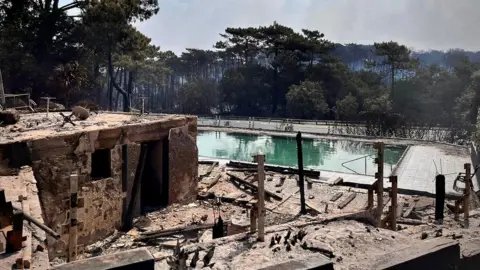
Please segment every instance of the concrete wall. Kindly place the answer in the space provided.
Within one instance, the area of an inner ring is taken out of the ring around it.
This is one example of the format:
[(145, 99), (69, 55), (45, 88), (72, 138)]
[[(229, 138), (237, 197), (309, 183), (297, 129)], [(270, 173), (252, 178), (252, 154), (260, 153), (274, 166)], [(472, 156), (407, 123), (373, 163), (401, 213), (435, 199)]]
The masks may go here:
[(195, 201), (198, 193), (198, 150), (196, 144), (196, 139), (190, 134), (192, 134), (190, 130), (188, 130), (188, 125), (181, 128), (172, 128), (169, 133), (169, 196), (169, 204), (178, 203), (189, 203)]
[[(77, 172), (80, 176), (78, 185), (79, 189), (78, 196), (84, 199), (84, 207), (78, 209), (78, 220), (84, 224), (78, 228), (78, 245), (87, 245), (103, 238), (121, 225), (122, 215), (122, 200), (123, 196), (121, 182), (121, 146), (116, 146), (111, 150), (111, 168), (112, 174), (110, 178), (95, 180), (90, 180), (91, 160), (91, 152), (86, 152), (69, 155), (61, 155), (33, 161), (32, 167), (38, 186), (40, 199), (42, 203), (44, 219), (47, 225), (57, 231), (62, 233), (62, 225), (68, 223), (69, 206), (67, 202), (70, 196), (70, 174)], [(59, 256), (65, 256), (65, 251), (68, 244), (68, 235), (63, 235), (59, 242), (49, 238), (48, 250), (51, 258)]]
[(426, 240), (421, 242), (416, 245), (390, 253), (379, 256), (373, 264), (371, 269), (380, 270), (398, 270), (421, 269), (430, 269), (443, 270), (458, 269), (460, 262), (460, 247), (457, 241), (444, 238), (434, 238), (436, 239)]

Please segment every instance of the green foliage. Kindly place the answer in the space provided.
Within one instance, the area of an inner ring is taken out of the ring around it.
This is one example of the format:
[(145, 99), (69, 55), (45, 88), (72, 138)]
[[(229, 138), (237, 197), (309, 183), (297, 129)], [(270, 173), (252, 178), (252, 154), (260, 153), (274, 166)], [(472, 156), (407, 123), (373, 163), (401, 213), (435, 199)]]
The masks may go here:
[(298, 118), (317, 119), (322, 117), (325, 113), (328, 107), (325, 101), (322, 87), (319, 82), (305, 81), (298, 85), (292, 85), (287, 95), (287, 102), (288, 110), (292, 116)]
[[(444, 52), (413, 52), (406, 46), (393, 41), (364, 45), (331, 43), (320, 31), (311, 29), (296, 30), (276, 22), (269, 25), (253, 27), (227, 27), (212, 50), (188, 48), (180, 56), (168, 51), (162, 51), (151, 43), (151, 39), (137, 30), (132, 23), (148, 19), (159, 11), (159, 5), (157, 0), (81, 0), (62, 6), (55, 0), (6, 0), (0, 2), (0, 67), (7, 93), (30, 92), (37, 101), (40, 96), (51, 95), (67, 105), (82, 99), (92, 99), (106, 109), (116, 110), (139, 106), (141, 98), (146, 98), (147, 110), (153, 111), (209, 114), (213, 111), (235, 115), (358, 120), (363, 120), (378, 128), (372, 134), (394, 134), (397, 127), (406, 123), (431, 126), (454, 127), (471, 131), (477, 122), (480, 99), (480, 64), (472, 61), (476, 54), (455, 50)], [(430, 64), (419, 65), (419, 57), (443, 58), (444, 67)], [(72, 18), (67, 11), (77, 8), (80, 14)]]
[(337, 100), (336, 108), (336, 112), (338, 116), (339, 119), (345, 119), (354, 118), (357, 113), (358, 113), (359, 109), (359, 105), (356, 98), (350, 92), (346, 97), (338, 101)]
[(202, 78), (196, 78), (190, 82), (188, 82), (181, 87), (179, 93), (179, 98), (181, 102), (182, 110), (183, 113), (194, 114), (206, 115), (211, 113), (211, 108), (214, 108), (216, 105), (216, 96), (217, 96), (215, 83), (211, 80), (206, 79)]

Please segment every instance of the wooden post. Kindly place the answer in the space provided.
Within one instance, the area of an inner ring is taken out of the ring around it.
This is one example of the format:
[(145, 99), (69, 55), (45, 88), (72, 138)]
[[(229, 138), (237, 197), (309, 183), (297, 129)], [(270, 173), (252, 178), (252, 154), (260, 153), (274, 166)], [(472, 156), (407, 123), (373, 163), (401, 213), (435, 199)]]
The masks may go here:
[(70, 221), (68, 251), (68, 262), (76, 261), (77, 251), (77, 228), (78, 222), (77, 215), (78, 183), (78, 175), (73, 173), (70, 177)]
[(257, 209), (256, 204), (253, 204), (251, 209), (250, 212), (250, 231), (251, 233), (255, 233), (257, 230), (257, 217), (256, 219), (257, 213)]
[(262, 242), (264, 241), (264, 237), (265, 215), (265, 192), (264, 183), (265, 179), (264, 168), (265, 155), (263, 154), (259, 154), (256, 156), (257, 168), (258, 191), (258, 206), (257, 204), (258, 212), (258, 240)]
[(465, 228), (469, 228), (469, 205), (470, 201), (471, 185), (471, 165), (470, 163), (466, 163), (465, 165), (464, 163), (465, 175), (465, 189), (463, 201), (464, 220), (464, 224)]
[(374, 187), (369, 187), (368, 190), (367, 208), (368, 209), (366, 210), (374, 208), (373, 207), (374, 201)]
[(57, 98), (51, 97), (41, 97), (41, 98), (46, 100), (47, 101), (46, 116), (47, 117), (49, 116), (50, 100), (52, 100), (53, 98), (53, 100)]
[(391, 229), (395, 231), (396, 231), (397, 225), (396, 219), (397, 217), (397, 194), (398, 190), (397, 189), (398, 185), (398, 181), (397, 176), (390, 176), (390, 182), (392, 183), (391, 198), (391, 212), (390, 210), (391, 216)]
[(147, 99), (147, 97), (140, 97), (140, 98), (142, 101), (141, 114), (143, 115), (145, 112), (145, 99)]
[(128, 210), (128, 202), (127, 198), (128, 186), (128, 173), (129, 175), (128, 168), (128, 145), (123, 142), (122, 140), (122, 169), (121, 173), (122, 189), (123, 196), (122, 207), (122, 220), (125, 220)]
[(458, 221), (459, 219), (460, 208), (461, 200), (456, 200), (455, 203), (454, 219), (454, 220)]
[(376, 158), (375, 161), (377, 165), (377, 169), (378, 171), (375, 176), (376, 176), (377, 180), (376, 186), (377, 188), (377, 205), (376, 214), (377, 222), (380, 224), (383, 211), (383, 195), (384, 189), (383, 180), (383, 176), (384, 154), (384, 143), (382, 142), (381, 142), (374, 143), (378, 153)]
[(443, 175), (437, 175), (436, 178), (436, 188), (435, 199), (436, 197), (435, 206), (435, 219), (436, 221), (441, 223), (443, 221), (444, 217), (445, 194), (445, 176)]
[(305, 194), (303, 166), (303, 160), (302, 141), (301, 132), (298, 132), (296, 137), (297, 145), (297, 152), (298, 164), (299, 180), (300, 196), (301, 214), (306, 214)]
[(22, 249), (23, 235), (23, 212), (17, 212), (12, 214), (14, 215), (11, 217), (12, 225), (12, 230), (7, 231), (6, 236), (6, 245), (5, 249), (6, 253), (10, 253), (18, 251)]

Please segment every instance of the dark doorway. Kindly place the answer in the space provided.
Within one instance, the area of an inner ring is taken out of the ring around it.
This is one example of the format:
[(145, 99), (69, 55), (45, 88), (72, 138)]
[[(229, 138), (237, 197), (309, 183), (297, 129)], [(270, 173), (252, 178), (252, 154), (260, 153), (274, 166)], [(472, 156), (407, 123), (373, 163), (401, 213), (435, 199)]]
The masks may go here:
[(8, 159), (9, 161), (9, 165), (10, 167), (19, 169), (23, 166), (31, 166), (32, 161), (31, 160), (30, 155), (30, 151), (27, 145), (27, 143), (23, 142), (20, 142), (11, 144), (5, 146), (6, 148), (4, 152), (4, 158)]
[(111, 177), (111, 150), (109, 149), (99, 149), (92, 153), (91, 158), (91, 178), (92, 180), (96, 180), (103, 179)]
[(169, 177), (168, 172), (168, 136), (165, 139), (148, 143), (149, 150), (147, 156), (147, 160), (144, 169), (141, 186), (141, 204), (142, 212), (149, 212), (167, 206), (168, 204)]

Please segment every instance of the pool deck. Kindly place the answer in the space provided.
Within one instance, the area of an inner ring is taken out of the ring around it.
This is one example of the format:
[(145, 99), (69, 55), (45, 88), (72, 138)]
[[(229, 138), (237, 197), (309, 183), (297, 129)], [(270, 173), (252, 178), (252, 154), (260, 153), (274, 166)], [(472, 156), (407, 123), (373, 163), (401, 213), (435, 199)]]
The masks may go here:
[[(430, 194), (435, 194), (435, 178), (437, 174), (444, 174), (446, 179), (446, 193), (457, 193), (453, 188), (454, 181), (458, 173), (465, 172), (464, 167), (464, 163), (471, 163), (470, 156), (468, 149), (458, 146), (436, 145), (415, 145), (410, 147), (404, 158), (398, 166), (397, 170), (398, 182), (398, 188), (407, 191), (424, 192)], [(473, 181), (475, 191), (479, 191), (479, 186), (477, 181)], [(474, 170), (474, 166), (472, 166), (472, 174)]]
[[(471, 163), (470, 156), (467, 149), (462, 147), (440, 145), (416, 145), (410, 146), (405, 155), (398, 165), (396, 172), (398, 179), (398, 188), (400, 193), (405, 194), (431, 196), (435, 196), (435, 178), (437, 174), (444, 174), (446, 179), (446, 194), (459, 194), (453, 188), (454, 180), (459, 172), (464, 172), (464, 163)], [(343, 184), (354, 186), (361, 186), (370, 185), (376, 180), (370, 176), (321, 171), (321, 178), (328, 177), (339, 176), (343, 178)], [(480, 189), (477, 181), (473, 181), (474, 189), (476, 192)], [(384, 187), (389, 188), (391, 185), (388, 179), (384, 179)], [(472, 165), (472, 174), (475, 168)]]

